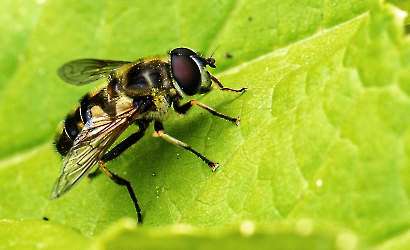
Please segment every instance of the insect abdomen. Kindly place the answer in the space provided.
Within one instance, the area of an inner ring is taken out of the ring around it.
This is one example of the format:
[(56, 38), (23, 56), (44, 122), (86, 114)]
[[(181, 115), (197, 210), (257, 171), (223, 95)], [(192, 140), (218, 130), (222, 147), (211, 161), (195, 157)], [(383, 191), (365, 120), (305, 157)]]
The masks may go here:
[(101, 89), (101, 90), (95, 93), (89, 93), (82, 98), (76, 108), (71, 111), (63, 122), (63, 125), (61, 131), (59, 131), (55, 139), (54, 143), (57, 150), (61, 155), (65, 156), (73, 145), (75, 139), (81, 131), (84, 126), (91, 118), (91, 108), (95, 106), (100, 106), (102, 110), (107, 106), (108, 100), (107, 92), (105, 89)]

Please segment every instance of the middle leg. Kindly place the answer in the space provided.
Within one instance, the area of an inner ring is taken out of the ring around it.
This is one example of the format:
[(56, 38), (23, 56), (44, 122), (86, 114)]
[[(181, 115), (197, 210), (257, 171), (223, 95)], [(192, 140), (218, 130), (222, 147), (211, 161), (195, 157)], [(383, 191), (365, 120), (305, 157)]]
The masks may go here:
[(195, 150), (190, 146), (189, 145), (170, 136), (164, 133), (164, 128), (162, 123), (157, 121), (155, 121), (154, 125), (154, 129), (156, 133), (156, 135), (173, 144), (177, 146), (179, 146), (191, 152), (197, 156), (203, 161), (210, 167), (212, 171), (214, 171), (218, 168), (219, 164), (211, 161), (201, 154)]

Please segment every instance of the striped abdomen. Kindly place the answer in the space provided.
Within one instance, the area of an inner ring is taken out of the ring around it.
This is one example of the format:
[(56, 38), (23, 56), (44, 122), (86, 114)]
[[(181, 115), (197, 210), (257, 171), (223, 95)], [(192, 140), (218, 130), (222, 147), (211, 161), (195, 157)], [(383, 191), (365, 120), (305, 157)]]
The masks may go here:
[(76, 108), (70, 112), (62, 124), (62, 130), (56, 135), (55, 140), (55, 146), (57, 150), (61, 155), (65, 156), (73, 145), (75, 139), (81, 131), (84, 126), (91, 118), (91, 108), (95, 106), (100, 106), (103, 110), (108, 102), (108, 97), (107, 90), (104, 88), (96, 92), (91, 92), (85, 95), (80, 101)]

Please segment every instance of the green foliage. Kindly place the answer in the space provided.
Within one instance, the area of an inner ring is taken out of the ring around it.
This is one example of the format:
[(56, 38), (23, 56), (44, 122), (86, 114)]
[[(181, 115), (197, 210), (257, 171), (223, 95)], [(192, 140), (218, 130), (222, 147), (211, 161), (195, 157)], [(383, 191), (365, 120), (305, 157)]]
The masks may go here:
[[(0, 247), (66, 249), (81, 248), (162, 248), (242, 248), (275, 246), (279, 249), (399, 249), (410, 244), (410, 115), (410, 43), (404, 27), (405, 13), (391, 4), (378, 1), (261, 1), (178, 1), (142, 1), (132, 4), (121, 1), (37, 1), (3, 1), (1, 19), (2, 47), (0, 74), (0, 142), (2, 146), (0, 153)], [(59, 173), (60, 159), (51, 146), (55, 128), (82, 95), (96, 86), (75, 87), (64, 83), (56, 75), (57, 67), (72, 59), (92, 57), (130, 61), (153, 54), (164, 54), (168, 49), (186, 46), (216, 58), (218, 68), (212, 71), (224, 85), (232, 88), (249, 87), (244, 95), (215, 91), (195, 98), (228, 115), (241, 116), (241, 125), (237, 127), (197, 108), (183, 117), (171, 115), (164, 125), (167, 133), (187, 143), (211, 159), (220, 162), (220, 168), (214, 173), (195, 156), (162, 140), (150, 137), (150, 133), (118, 159), (107, 164), (108, 168), (131, 181), (143, 209), (144, 225), (136, 227), (134, 208), (125, 188), (116, 185), (106, 176), (100, 175), (89, 182), (85, 180), (60, 199), (49, 201), (48, 196)], [(409, 6), (403, 1), (391, 1), (407, 11)]]

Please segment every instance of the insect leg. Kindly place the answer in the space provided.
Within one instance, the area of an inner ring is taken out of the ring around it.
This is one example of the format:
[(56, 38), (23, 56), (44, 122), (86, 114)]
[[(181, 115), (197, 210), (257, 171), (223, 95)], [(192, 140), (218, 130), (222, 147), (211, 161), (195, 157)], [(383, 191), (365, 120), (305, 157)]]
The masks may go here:
[(142, 215), (141, 210), (138, 203), (136, 196), (132, 188), (130, 181), (126, 180), (127, 179), (122, 178), (108, 170), (104, 165), (104, 161), (101, 160), (99, 163), (99, 166), (102, 171), (112, 180), (117, 184), (126, 186), (128, 191), (135, 206), (137, 212), (138, 222), (140, 224), (142, 224)]
[(190, 146), (189, 145), (170, 136), (164, 133), (164, 128), (162, 123), (157, 121), (155, 121), (154, 125), (154, 129), (156, 133), (156, 135), (173, 144), (177, 146), (179, 146), (191, 152), (197, 156), (209, 166), (214, 172), (218, 167), (218, 163), (215, 163), (211, 161), (201, 154), (195, 150)]
[(218, 79), (212, 75), (210, 75), (211, 78), (213, 82), (215, 82), (219, 89), (223, 91), (236, 92), (243, 92), (247, 90), (247, 89), (248, 88), (244, 87), (238, 90), (224, 87)]
[(241, 117), (231, 117), (221, 113), (202, 103), (198, 102), (194, 100), (190, 100), (190, 101), (182, 105), (181, 105), (177, 102), (175, 102), (174, 107), (175, 111), (181, 114), (185, 114), (193, 105), (196, 105), (206, 110), (212, 114), (212, 115), (217, 116), (229, 121), (233, 122), (237, 125), (239, 124), (240, 118)]
[[(123, 141), (117, 145), (111, 150), (103, 156), (101, 160), (105, 162), (107, 162), (117, 157), (123, 152), (138, 141), (140, 139), (143, 137), (147, 128), (149, 123), (138, 122), (139, 127), (139, 131), (135, 133), (134, 133), (128, 137)], [(100, 172), (100, 168), (97, 168), (97, 169), (90, 173), (88, 175), (89, 180), (93, 178), (99, 174)]]
[(127, 149), (130, 147), (143, 137), (147, 128), (149, 124), (149, 122), (140, 122), (136, 123), (139, 125), (139, 130), (128, 137), (118, 144), (107, 153), (101, 158), (102, 161), (107, 162), (117, 157)]
[(119, 156), (123, 152), (134, 144), (143, 137), (148, 126), (149, 122), (139, 122), (139, 131), (131, 135), (124, 140), (103, 156), (99, 162), (99, 168), (112, 180), (117, 184), (121, 185), (126, 186), (130, 196), (134, 204), (137, 214), (138, 219), (138, 223), (141, 224), (142, 222), (142, 214), (135, 194), (132, 188), (130, 181), (120, 177), (109, 170), (104, 166), (105, 163)]

